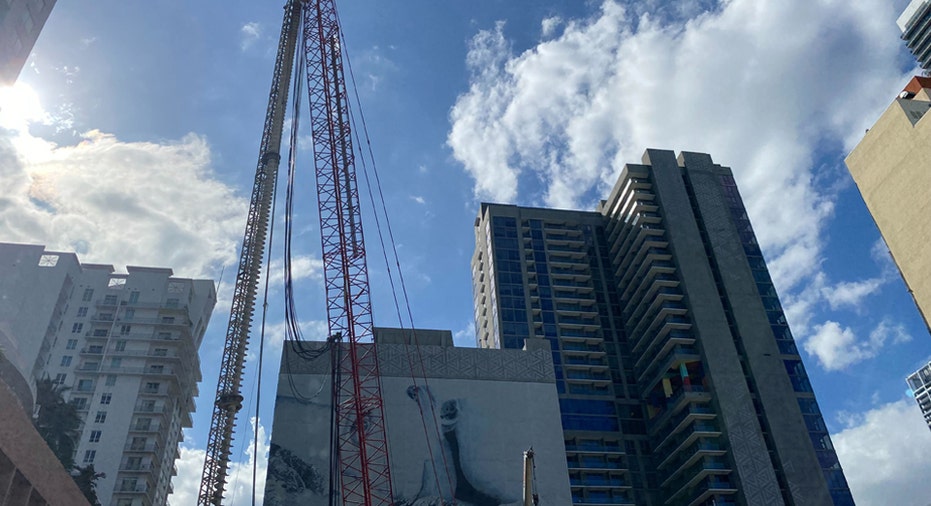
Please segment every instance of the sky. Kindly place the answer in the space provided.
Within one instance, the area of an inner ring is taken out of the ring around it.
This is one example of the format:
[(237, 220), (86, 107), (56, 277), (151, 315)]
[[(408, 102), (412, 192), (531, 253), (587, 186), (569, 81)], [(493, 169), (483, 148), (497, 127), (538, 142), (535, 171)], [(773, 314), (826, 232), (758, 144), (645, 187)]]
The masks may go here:
[[(926, 505), (931, 489), (924, 470), (931, 466), (931, 435), (903, 379), (931, 359), (931, 339), (842, 160), (917, 70), (894, 24), (906, 0), (714, 0), (668, 1), (575, 0), (385, 1), (339, 2), (347, 47), (416, 326), (452, 330), (458, 345), (474, 345), (469, 261), (474, 243), (473, 223), (481, 201), (592, 210), (626, 163), (638, 163), (646, 147), (704, 152), (733, 170), (784, 305), (852, 491), (859, 505)], [(0, 241), (44, 244), (53, 250), (76, 251), (83, 262), (173, 267), (175, 275), (219, 280), (220, 299), (200, 352), (203, 375), (193, 428), (186, 430), (171, 505), (193, 504), (197, 492), (229, 310), (230, 295), (262, 131), (283, 2), (147, 2), (59, 0), (16, 86), (0, 90)], [(252, 461), (266, 453), (283, 332), (281, 243), (273, 246), (262, 385), (257, 382), (258, 341), (250, 347), (228, 498), (233, 505), (250, 504)], [(326, 333), (318, 226), (305, 109), (297, 154), (299, 168), (293, 253), (299, 309), (306, 338), (319, 339)], [(363, 201), (375, 324), (389, 327), (398, 323), (370, 202)], [(242, 442), (259, 426), (258, 451)], [(264, 479), (263, 458), (259, 458), (259, 495)], [(274, 231), (282, 238), (280, 206)]]

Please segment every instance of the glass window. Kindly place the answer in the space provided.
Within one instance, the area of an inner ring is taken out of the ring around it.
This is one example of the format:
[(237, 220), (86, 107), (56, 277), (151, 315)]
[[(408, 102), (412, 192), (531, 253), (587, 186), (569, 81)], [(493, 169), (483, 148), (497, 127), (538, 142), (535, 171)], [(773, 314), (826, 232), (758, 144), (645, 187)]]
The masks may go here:
[(66, 349), (69, 350), (75, 350), (78, 342), (77, 339), (68, 339), (67, 342)]
[(70, 366), (73, 358), (72, 356), (63, 356), (61, 359), (60, 366), (62, 367), (66, 367)]
[(87, 302), (92, 300), (93, 296), (94, 290), (90, 288), (86, 288), (84, 292), (82, 297), (82, 301)]
[(112, 398), (112, 394), (110, 393), (104, 393), (101, 395), (100, 404), (107, 405), (111, 403)]
[(83, 459), (83, 463), (93, 463), (96, 455), (96, 451), (94, 450), (86, 450)]
[(117, 379), (117, 375), (107, 375), (105, 382), (106, 387), (107, 386), (112, 386), (116, 384)]
[(72, 333), (79, 333), (81, 332), (83, 327), (83, 323), (74, 323), (72, 327)]
[(95, 419), (95, 423), (105, 423), (106, 421), (107, 416), (107, 412), (105, 411), (97, 411), (96, 414)]
[(86, 317), (88, 313), (88, 307), (79, 307), (76, 316), (79, 317)]
[(100, 441), (102, 431), (98, 430), (95, 430), (90, 432), (89, 442), (95, 443)]

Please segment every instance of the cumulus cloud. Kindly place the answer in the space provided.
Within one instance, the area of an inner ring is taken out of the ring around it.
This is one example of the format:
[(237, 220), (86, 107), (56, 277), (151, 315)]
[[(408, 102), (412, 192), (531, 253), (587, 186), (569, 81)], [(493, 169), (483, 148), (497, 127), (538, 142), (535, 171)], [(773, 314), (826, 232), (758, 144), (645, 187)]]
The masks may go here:
[(855, 500), (859, 506), (884, 506), (888, 505), (917, 506), (926, 506), (931, 496), (931, 483), (927, 480), (926, 471), (931, 464), (931, 435), (914, 399), (903, 399), (868, 410), (864, 413), (848, 417), (845, 429), (831, 436)]
[(57, 145), (29, 134), (28, 125), (44, 115), (38, 107), (33, 112), (13, 118), (6, 116), (0, 130), (0, 180), (4, 180), (4, 190), (0, 196), (0, 237), (2, 241), (45, 244), (50, 249), (77, 252), (83, 262), (114, 264), (118, 268), (128, 265), (171, 267), (178, 276), (211, 277), (223, 266), (236, 262), (237, 244), (242, 232), (245, 201), (234, 193), (233, 189), (217, 179), (211, 169), (211, 149), (206, 139), (193, 133), (176, 140), (156, 142), (124, 142), (113, 135), (94, 130), (84, 134), (81, 142), (75, 145)]
[[(813, 184), (818, 147), (828, 142), (847, 149), (857, 141), (870, 118), (888, 103), (889, 92), (905, 79), (895, 66), (900, 42), (894, 35), (895, 7), (881, 0), (866, 0), (855, 7), (839, 0), (768, 2), (732, 0), (685, 21), (672, 12), (673, 21), (632, 13), (617, 1), (606, 0), (591, 19), (566, 22), (562, 33), (518, 54), (509, 42), (503, 22), (476, 34), (470, 43), (467, 61), (471, 87), (458, 98), (450, 113), (451, 128), (446, 142), (472, 178), (477, 199), (565, 208), (588, 208), (605, 195), (624, 163), (638, 163), (645, 147), (710, 152), (717, 162), (733, 167), (777, 285), (785, 293), (817, 271), (822, 250), (821, 233), (833, 210), (832, 195), (819, 192)], [(863, 67), (872, 69), (868, 76), (858, 71), (853, 79), (845, 78)]]
[(458, 347), (476, 347), (477, 340), (474, 322), (470, 322), (467, 327), (457, 331), (453, 334), (454, 345)]
[(240, 29), (240, 50), (245, 51), (251, 47), (261, 36), (262, 32), (261, 25), (256, 22), (247, 22)]
[(816, 357), (823, 367), (828, 370), (842, 370), (849, 366), (875, 356), (880, 352), (887, 342), (894, 344), (902, 343), (912, 340), (910, 336), (902, 325), (894, 325), (884, 321), (880, 323), (871, 331), (866, 339), (860, 339), (850, 327), (844, 327), (837, 322), (828, 320), (822, 324), (815, 326), (813, 335), (807, 338), (802, 344), (805, 350)]
[[(253, 463), (258, 455), (255, 487), (256, 491), (256, 503), (261, 504), (264, 497), (269, 443), (265, 428), (259, 423), (258, 428), (258, 452), (255, 451), (255, 441), (254, 436), (257, 418), (253, 417), (249, 419), (252, 429), (248, 435), (240, 434), (240, 438), (246, 437), (251, 441), (245, 451), (246, 459), (242, 461), (231, 461), (229, 469), (224, 503), (233, 506), (246, 506), (252, 504), (252, 475)], [(173, 493), (168, 497), (168, 503), (173, 506), (184, 506), (197, 504), (206, 451), (195, 447), (187, 440), (180, 448), (180, 455), (177, 464), (178, 474), (172, 478)]]

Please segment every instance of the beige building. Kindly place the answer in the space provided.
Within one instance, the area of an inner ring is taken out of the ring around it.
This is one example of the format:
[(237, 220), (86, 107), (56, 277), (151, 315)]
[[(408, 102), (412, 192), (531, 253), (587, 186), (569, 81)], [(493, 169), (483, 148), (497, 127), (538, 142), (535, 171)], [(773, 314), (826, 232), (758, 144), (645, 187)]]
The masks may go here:
[(847, 165), (871, 214), (881, 233), (927, 325), (931, 309), (931, 200), (928, 193), (931, 186), (931, 120), (926, 113), (931, 109), (931, 78), (915, 76), (882, 115), (846, 159)]

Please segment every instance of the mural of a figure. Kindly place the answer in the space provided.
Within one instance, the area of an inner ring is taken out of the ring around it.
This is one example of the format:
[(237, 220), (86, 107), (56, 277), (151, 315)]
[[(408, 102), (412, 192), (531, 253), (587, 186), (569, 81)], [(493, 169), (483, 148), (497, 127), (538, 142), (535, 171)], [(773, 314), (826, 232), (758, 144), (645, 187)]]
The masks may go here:
[(481, 413), (470, 413), (465, 399), (449, 399), (438, 403), (428, 387), (411, 385), (406, 394), (418, 404), (426, 419), (429, 432), (434, 421), (439, 428), (439, 439), (434, 446), (433, 462), (424, 462), (423, 478), (420, 491), (412, 504), (417, 505), (435, 503), (419, 501), (441, 499), (445, 502), (468, 506), (500, 506), (519, 501), (514, 493), (506, 493), (498, 480), (491, 476), (487, 466), (482, 466), (478, 458), (481, 454), (482, 434), (478, 429), (481, 424), (468, 424), (469, 417), (480, 417)]

